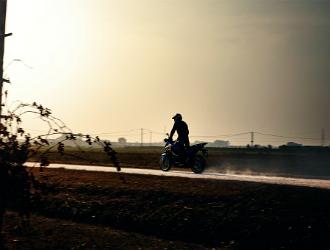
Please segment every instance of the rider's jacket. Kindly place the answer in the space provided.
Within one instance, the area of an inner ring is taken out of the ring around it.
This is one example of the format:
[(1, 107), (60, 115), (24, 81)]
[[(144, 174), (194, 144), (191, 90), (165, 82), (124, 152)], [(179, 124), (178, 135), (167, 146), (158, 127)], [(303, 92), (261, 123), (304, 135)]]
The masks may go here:
[(182, 121), (176, 121), (174, 124), (170, 134), (170, 137), (171, 139), (176, 131), (178, 135), (178, 140), (182, 142), (187, 146), (189, 147), (189, 139), (188, 134), (189, 136), (189, 130), (187, 125), (184, 121), (180, 120)]

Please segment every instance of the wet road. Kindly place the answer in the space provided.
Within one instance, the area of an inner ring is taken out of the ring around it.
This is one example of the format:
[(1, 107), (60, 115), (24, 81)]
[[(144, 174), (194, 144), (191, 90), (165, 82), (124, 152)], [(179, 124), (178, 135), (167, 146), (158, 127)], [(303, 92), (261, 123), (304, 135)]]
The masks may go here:
[[(285, 185), (289, 185), (311, 187), (315, 187), (319, 188), (330, 189), (330, 180), (312, 179), (297, 178), (293, 178), (274, 176), (251, 175), (231, 174), (227, 174), (207, 171), (202, 174), (195, 174), (191, 172), (187, 171), (177, 171), (175, 170), (167, 172), (164, 172), (160, 170), (151, 169), (147, 169), (127, 168), (123, 167), (121, 170), (122, 173), (133, 174), (149, 175), (164, 176), (175, 177), (192, 178), (201, 179), (224, 180), (245, 181), (254, 182), (274, 184)], [(117, 172), (116, 168), (112, 167), (81, 165), (57, 164), (52, 164), (46, 168), (61, 168), (74, 170), (98, 171), (103, 172)], [(32, 163), (28, 163), (27, 166), (32, 167), (38, 167), (39, 165)]]

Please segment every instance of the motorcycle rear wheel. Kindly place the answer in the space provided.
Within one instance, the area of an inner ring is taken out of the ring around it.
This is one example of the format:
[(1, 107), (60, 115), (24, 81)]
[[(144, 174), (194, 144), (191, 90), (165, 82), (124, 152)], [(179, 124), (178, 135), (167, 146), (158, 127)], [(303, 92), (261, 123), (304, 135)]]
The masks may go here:
[(160, 158), (160, 169), (163, 171), (169, 171), (171, 167), (170, 160), (168, 156), (166, 155), (162, 155)]
[(192, 171), (197, 174), (202, 173), (204, 171), (206, 162), (205, 163), (205, 159), (204, 157), (200, 155), (196, 155), (194, 159), (193, 164), (191, 167)]

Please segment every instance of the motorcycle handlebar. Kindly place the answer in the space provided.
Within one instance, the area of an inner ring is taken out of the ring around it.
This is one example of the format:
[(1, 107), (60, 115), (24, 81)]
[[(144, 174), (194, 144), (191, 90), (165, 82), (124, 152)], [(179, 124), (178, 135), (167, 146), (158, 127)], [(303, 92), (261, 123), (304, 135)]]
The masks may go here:
[(165, 142), (173, 142), (173, 139), (169, 138), (165, 138), (164, 141)]

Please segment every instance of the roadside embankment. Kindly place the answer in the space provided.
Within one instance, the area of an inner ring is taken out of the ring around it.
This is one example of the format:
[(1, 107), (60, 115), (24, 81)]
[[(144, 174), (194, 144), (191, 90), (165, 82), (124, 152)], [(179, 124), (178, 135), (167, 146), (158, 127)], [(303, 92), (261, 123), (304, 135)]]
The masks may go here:
[[(307, 150), (292, 150), (288, 149), (284, 150), (275, 149), (233, 148), (209, 148), (209, 155), (207, 161), (207, 170), (220, 173), (267, 175), (274, 176), (311, 178), (322, 179), (330, 179), (330, 150), (326, 149), (319, 151)], [(118, 148), (118, 158), (122, 166), (127, 167), (142, 168), (159, 169), (159, 159), (163, 149), (160, 147), (133, 147), (129, 148)], [(49, 156), (50, 162), (54, 163), (75, 164), (112, 166), (111, 160), (99, 149), (92, 149), (84, 151), (79, 151), (73, 148), (68, 148), (66, 151), (67, 155), (61, 156), (55, 152), (51, 152)]]

